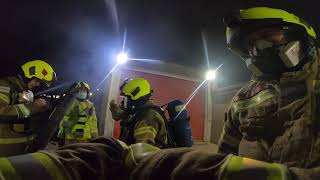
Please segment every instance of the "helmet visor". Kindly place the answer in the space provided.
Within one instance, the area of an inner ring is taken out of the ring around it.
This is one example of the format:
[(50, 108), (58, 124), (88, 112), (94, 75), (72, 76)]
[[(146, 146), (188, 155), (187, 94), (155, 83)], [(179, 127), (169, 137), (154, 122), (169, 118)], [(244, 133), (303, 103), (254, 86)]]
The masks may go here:
[(226, 36), (227, 38), (227, 44), (229, 49), (244, 59), (245, 59), (252, 56), (252, 50), (256, 48), (260, 48), (269, 47), (265, 45), (261, 46), (261, 42), (269, 42), (270, 46), (274, 44), (281, 44), (286, 43), (283, 27), (268, 27), (252, 30), (252, 28), (242, 28), (239, 27), (235, 28), (229, 28), (228, 27)]

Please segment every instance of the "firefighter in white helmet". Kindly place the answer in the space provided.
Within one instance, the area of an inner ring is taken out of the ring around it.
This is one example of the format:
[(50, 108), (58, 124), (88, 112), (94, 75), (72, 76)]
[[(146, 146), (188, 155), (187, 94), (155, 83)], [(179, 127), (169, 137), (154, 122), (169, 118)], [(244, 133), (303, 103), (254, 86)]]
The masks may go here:
[(85, 142), (89, 140), (98, 136), (97, 119), (94, 104), (89, 100), (90, 92), (90, 87), (87, 83), (83, 82), (79, 82), (77, 86), (79, 86), (79, 91), (76, 95), (76, 100), (72, 106), (66, 113), (63, 120), (60, 124), (60, 130), (59, 128), (58, 138), (61, 140), (59, 144), (61, 145), (79, 142)]

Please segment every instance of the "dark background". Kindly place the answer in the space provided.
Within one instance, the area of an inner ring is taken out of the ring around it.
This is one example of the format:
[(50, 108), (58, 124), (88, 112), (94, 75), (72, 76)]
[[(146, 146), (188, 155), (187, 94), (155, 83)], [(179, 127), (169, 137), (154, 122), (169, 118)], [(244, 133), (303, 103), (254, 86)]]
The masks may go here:
[(250, 79), (250, 74), (241, 60), (232, 54), (226, 49), (224, 37), (225, 33), (222, 18), (226, 13), (236, 9), (254, 6), (266, 6), (286, 9), (313, 23), (317, 23), (319, 19), (318, 7), (314, 1), (307, 0), (301, 1), (289, 0), (285, 1), (265, 0), (256, 1), (226, 0), (221, 1), (205, 0), (124, 0), (119, 1), (103, 0), (55, 0), (50, 1), (30, 0), (26, 1), (10, 0), (1, 2), (0, 11), (0, 27), (1, 75), (16, 74), (19, 65), (29, 59), (44, 59), (51, 63), (56, 69), (60, 82), (70, 82), (78, 80), (88, 81), (92, 86), (96, 86), (115, 63), (114, 56), (121, 48), (123, 32), (127, 28), (127, 46), (131, 57), (158, 59), (197, 68), (202, 68), (207, 66), (204, 56), (201, 38), (201, 32), (205, 33), (207, 38), (210, 66), (215, 67), (222, 63), (224, 64), (218, 79), (219, 86), (227, 86)]

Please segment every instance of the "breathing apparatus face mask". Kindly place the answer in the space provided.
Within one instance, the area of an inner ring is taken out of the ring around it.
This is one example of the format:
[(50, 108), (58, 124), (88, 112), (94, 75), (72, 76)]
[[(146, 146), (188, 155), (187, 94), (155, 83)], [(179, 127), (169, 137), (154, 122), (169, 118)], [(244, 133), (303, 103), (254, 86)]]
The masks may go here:
[(87, 91), (80, 90), (76, 95), (77, 98), (81, 100), (83, 100), (87, 99), (88, 93), (87, 95)]
[(295, 41), (288, 43), (279, 45), (268, 41), (263, 40), (255, 41), (255, 45), (251, 51), (249, 51), (250, 55), (245, 61), (248, 68), (257, 76), (261, 76), (265, 74), (274, 75), (279, 75), (285, 72), (287, 72), (291, 69), (295, 67), (299, 64), (301, 58), (300, 43), (299, 41)]
[(121, 102), (121, 109), (124, 110), (130, 110), (134, 109), (134, 106), (132, 100), (129, 98), (131, 97), (123, 96), (123, 100)]
[(303, 60), (302, 46), (300, 40), (295, 40), (288, 42), (285, 37), (284, 30), (281, 28), (265, 28), (267, 29), (260, 30), (247, 35), (245, 38), (241, 39), (242, 43), (238, 44), (236, 51), (245, 61), (248, 68), (251, 71), (258, 77), (266, 75), (280, 75), (285, 72), (291, 71)]

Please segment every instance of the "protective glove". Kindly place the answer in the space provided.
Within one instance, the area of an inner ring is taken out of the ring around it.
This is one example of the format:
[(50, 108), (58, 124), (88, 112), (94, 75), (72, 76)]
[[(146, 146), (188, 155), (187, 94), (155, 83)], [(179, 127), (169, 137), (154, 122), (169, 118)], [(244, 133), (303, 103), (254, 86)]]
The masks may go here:
[(110, 108), (109, 108), (112, 114), (112, 116), (114, 120), (118, 120), (122, 119), (124, 115), (124, 111), (122, 110), (120, 106), (115, 103), (115, 100), (111, 100), (110, 104)]
[(50, 108), (50, 103), (46, 101), (46, 100), (42, 98), (37, 98), (39, 99), (35, 99), (33, 102), (28, 105), (31, 109), (32, 114), (34, 114), (46, 111)]

